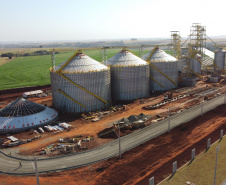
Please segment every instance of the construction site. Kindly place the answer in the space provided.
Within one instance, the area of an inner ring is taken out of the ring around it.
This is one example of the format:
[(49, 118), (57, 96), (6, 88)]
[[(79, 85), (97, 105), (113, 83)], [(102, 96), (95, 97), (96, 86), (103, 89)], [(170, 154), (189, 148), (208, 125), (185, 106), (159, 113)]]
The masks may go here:
[[(224, 113), (226, 109), (226, 55), (226, 45), (218, 45), (206, 35), (206, 27), (198, 23), (193, 23), (190, 29), (190, 35), (183, 43), (179, 31), (170, 31), (170, 43), (154, 45), (106, 46), (95, 48), (101, 51), (102, 61), (96, 61), (82, 52), (94, 48), (55, 48), (51, 50), (50, 85), (1, 90), (0, 105), (0, 164), (0, 181), (7, 185), (6, 178), (9, 184), (36, 184), (36, 178), (40, 178), (40, 184), (71, 184), (116, 184), (150, 184), (149, 178), (154, 177), (155, 181), (151, 185), (158, 184), (170, 175), (171, 163), (177, 159), (179, 168), (189, 161), (190, 149), (199, 146), (196, 155), (204, 151), (207, 138), (211, 137), (213, 142), (218, 139), (219, 130), (226, 129), (226, 121)], [(55, 63), (55, 51), (76, 51), (70, 58), (59, 65)], [(119, 52), (108, 59), (108, 49), (121, 48)], [(212, 51), (205, 47), (208, 39), (216, 50)], [(140, 57), (137, 56), (130, 50), (134, 48), (139, 49)], [(160, 48), (170, 47), (170, 54)], [(149, 50), (145, 55), (144, 49)]]

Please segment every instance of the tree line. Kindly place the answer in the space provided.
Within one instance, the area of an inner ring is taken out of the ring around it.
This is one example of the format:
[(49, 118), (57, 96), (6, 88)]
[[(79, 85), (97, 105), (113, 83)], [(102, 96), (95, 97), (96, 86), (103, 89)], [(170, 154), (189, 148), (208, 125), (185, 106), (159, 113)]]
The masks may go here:
[[(46, 55), (50, 55), (50, 52), (46, 50), (37, 50), (39, 51), (35, 51), (31, 53), (9, 53), (11, 52), (1, 54), (1, 57), (9, 57), (7, 58), (12, 59), (12, 57), (27, 56), (33, 56)], [(60, 52), (56, 51), (55, 50), (55, 54), (57, 54)]]

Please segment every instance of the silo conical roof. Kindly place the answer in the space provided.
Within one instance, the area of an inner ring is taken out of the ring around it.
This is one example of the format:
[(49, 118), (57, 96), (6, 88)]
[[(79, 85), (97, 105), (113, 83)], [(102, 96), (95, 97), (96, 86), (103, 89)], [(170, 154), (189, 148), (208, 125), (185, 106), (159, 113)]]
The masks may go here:
[(123, 50), (121, 51), (109, 59), (105, 62), (104, 63), (105, 65), (114, 66), (134, 66), (147, 65), (147, 62), (146, 62), (142, 59), (138, 57), (130, 52), (126, 50)]
[(155, 50), (151, 57), (150, 56), (153, 51), (153, 50), (144, 55), (143, 58), (145, 61), (150, 57), (149, 61), (147, 62), (169, 62), (176, 61), (178, 60), (174, 57), (168, 54), (164, 51), (159, 49), (158, 47), (156, 50), (155, 48)]
[[(70, 62), (66, 61), (57, 66), (56, 67), (55, 69), (56, 71), (61, 69), (62, 71), (62, 73), (70, 73), (85, 72), (89, 72), (100, 71), (107, 70), (108, 68), (108, 67), (95, 60), (91, 58), (85, 54), (81, 53), (77, 53), (71, 60)], [(61, 67), (63, 66), (64, 66), (62, 70)], [(67, 64), (66, 65), (66, 66), (63, 65)]]
[(33, 128), (39, 126), (47, 124), (51, 122), (57, 118), (58, 116), (58, 112), (53, 109), (44, 106), (22, 98), (14, 101), (5, 107), (0, 110), (0, 133), (4, 133), (21, 131)]
[(25, 116), (35, 114), (40, 112), (46, 109), (46, 107), (28, 100), (22, 98), (14, 101), (2, 109), (0, 111), (0, 117), (12, 117)]

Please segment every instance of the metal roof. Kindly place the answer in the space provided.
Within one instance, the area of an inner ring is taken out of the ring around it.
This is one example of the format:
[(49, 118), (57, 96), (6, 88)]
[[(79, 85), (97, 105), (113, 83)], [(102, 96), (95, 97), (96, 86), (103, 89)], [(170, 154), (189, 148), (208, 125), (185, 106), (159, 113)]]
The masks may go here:
[[(62, 73), (68, 73), (85, 72), (89, 72), (100, 71), (107, 70), (108, 68), (108, 67), (93, 59), (86, 55), (82, 53), (79, 53), (62, 69)], [(67, 61), (66, 61), (62, 63), (55, 68), (56, 71), (60, 69)]]
[(24, 128), (34, 126), (51, 122), (51, 120), (55, 119), (58, 115), (58, 114), (55, 110), (36, 103), (21, 98), (16, 100), (0, 110), (0, 129), (11, 129), (11, 130), (20, 128)]
[(46, 107), (28, 100), (22, 98), (14, 101), (5, 107), (0, 110), (0, 117), (13, 117), (24, 116), (31, 115), (37, 113), (38, 113), (46, 109)]
[(114, 66), (133, 66), (148, 65), (148, 63), (142, 59), (138, 57), (130, 52), (126, 50), (123, 50), (121, 51), (109, 59), (105, 62), (104, 63), (105, 65)]
[(164, 51), (159, 49), (156, 49), (152, 55), (151, 57), (149, 56), (151, 55), (152, 51), (149, 52), (143, 56), (143, 59), (146, 61), (149, 57), (150, 57), (150, 58), (149, 61), (147, 62), (171, 62), (176, 61), (178, 60), (174, 57), (168, 54)]

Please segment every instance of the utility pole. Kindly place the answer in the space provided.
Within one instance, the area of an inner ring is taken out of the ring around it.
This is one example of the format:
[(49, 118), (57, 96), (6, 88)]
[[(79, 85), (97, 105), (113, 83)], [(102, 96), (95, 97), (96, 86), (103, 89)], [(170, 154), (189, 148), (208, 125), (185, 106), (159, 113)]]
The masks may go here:
[(119, 140), (119, 156), (121, 159), (121, 143), (120, 130), (120, 123), (117, 124), (119, 129), (119, 133), (117, 133), (113, 128), (113, 130), (116, 134)]
[(120, 131), (120, 124), (118, 124), (119, 130), (119, 156), (121, 159), (121, 144)]
[(201, 116), (203, 116), (203, 109), (204, 97), (202, 97), (201, 108)]
[(142, 44), (139, 49), (140, 57), (141, 59), (143, 57), (144, 53), (144, 45)]
[(225, 105), (226, 103), (226, 90), (225, 90), (224, 103)]
[(170, 113), (171, 115), (170, 111), (170, 107), (167, 109), (169, 109), (168, 122), (168, 134), (170, 131)]
[(52, 72), (55, 71), (55, 52), (54, 49), (51, 53), (51, 57), (52, 65)]
[(39, 175), (37, 165), (36, 155), (34, 159), (35, 164), (35, 168), (36, 174), (37, 185), (40, 185), (39, 180)]

